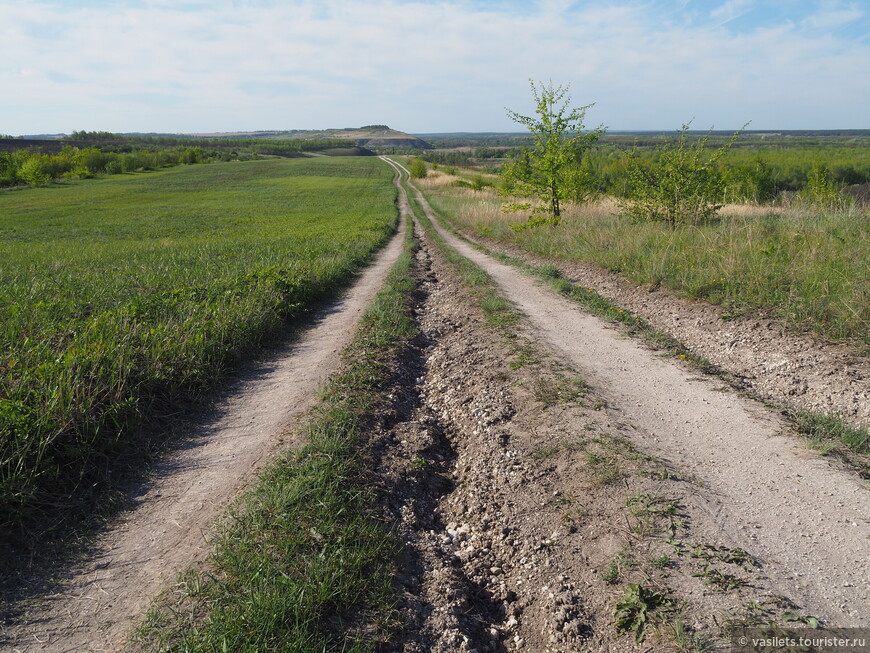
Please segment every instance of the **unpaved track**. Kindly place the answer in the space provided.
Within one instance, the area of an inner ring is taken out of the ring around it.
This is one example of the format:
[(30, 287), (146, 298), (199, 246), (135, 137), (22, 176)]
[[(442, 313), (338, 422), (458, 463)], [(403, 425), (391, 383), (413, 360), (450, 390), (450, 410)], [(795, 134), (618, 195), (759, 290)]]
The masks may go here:
[(527, 315), (541, 339), (607, 397), (609, 405), (634, 429), (636, 444), (649, 453), (659, 455), (683, 473), (693, 476), (700, 485), (698, 508), (716, 521), (725, 539), (745, 549), (762, 562), (773, 588), (801, 604), (806, 611), (836, 626), (866, 626), (870, 621), (867, 580), (870, 576), (870, 490), (854, 473), (839, 469), (802, 447), (799, 439), (782, 434), (787, 427), (761, 405), (723, 387), (717, 380), (703, 377), (671, 359), (662, 358), (570, 302), (514, 268), (497, 262), (441, 228), (419, 190), (416, 197), (448, 243), (485, 270), (496, 282), (504, 296)]
[(318, 387), (338, 365), (338, 354), (351, 340), (360, 316), (379, 289), (400, 252), (406, 227), (404, 219), (397, 234), (343, 297), (320, 312), (312, 327), (285, 351), (254, 369), (219, 402), (212, 419), (197, 428), (186, 447), (157, 470), (157, 479), (139, 499), (137, 507), (125, 514), (97, 546), (97, 554), (72, 573), (59, 591), (25, 617), (26, 623), (11, 628), (0, 637), (0, 648), (15, 651), (85, 652), (123, 650), (127, 632), (142, 615), (150, 600), (181, 571), (207, 553), (210, 528), (231, 502), (277, 452), (287, 431), (313, 405)]

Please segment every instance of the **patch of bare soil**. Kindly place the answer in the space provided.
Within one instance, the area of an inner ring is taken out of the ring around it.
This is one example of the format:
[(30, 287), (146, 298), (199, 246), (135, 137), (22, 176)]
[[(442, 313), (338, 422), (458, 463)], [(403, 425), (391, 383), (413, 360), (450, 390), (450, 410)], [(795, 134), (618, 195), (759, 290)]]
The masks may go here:
[(808, 409), (827, 414), (835, 414), (853, 423), (870, 427), (870, 359), (848, 344), (835, 344), (809, 334), (798, 333), (785, 327), (782, 322), (759, 313), (733, 317), (720, 307), (703, 302), (679, 298), (659, 289), (634, 285), (618, 275), (593, 265), (539, 257), (488, 239), (485, 244), (490, 250), (508, 253), (534, 264), (556, 264), (563, 272), (563, 276), (572, 282), (591, 289), (677, 339), (689, 349), (732, 375), (739, 384), (760, 397), (792, 409)]
[[(437, 249), (424, 242), (418, 257), (420, 293), (417, 315), (422, 334), (407, 361), (404, 380), (393, 392), (398, 408), (376, 440), (375, 470), (386, 519), (395, 523), (405, 546), (397, 581), (406, 631), (381, 650), (421, 653), (425, 651), (664, 651), (713, 644), (726, 626), (780, 618), (785, 609), (796, 609), (787, 596), (801, 593), (768, 577), (779, 573), (778, 561), (759, 560), (742, 547), (756, 535), (724, 523), (727, 498), (702, 485), (687, 467), (643, 452), (634, 442), (647, 436), (605, 405), (611, 397), (584, 386), (572, 369), (545, 352), (534, 326), (488, 327)], [(617, 604), (632, 594), (631, 586), (639, 586), (652, 623), (643, 642), (636, 642), (631, 610), (624, 636), (613, 626)]]
[(285, 351), (248, 372), (238, 384), (217, 401), (213, 417), (195, 429), (185, 446), (157, 469), (154, 480), (133, 499), (136, 504), (100, 540), (83, 564), (69, 571), (52, 594), (38, 601), (0, 633), (0, 648), (18, 651), (82, 652), (123, 650), (127, 632), (155, 595), (181, 571), (209, 552), (208, 537), (213, 525), (231, 501), (281, 448), (293, 443), (287, 434), (316, 400), (316, 392), (329, 373), (338, 367), (338, 354), (351, 340), (359, 318), (374, 296), (402, 249), (404, 226), (344, 297), (322, 311), (311, 328)]

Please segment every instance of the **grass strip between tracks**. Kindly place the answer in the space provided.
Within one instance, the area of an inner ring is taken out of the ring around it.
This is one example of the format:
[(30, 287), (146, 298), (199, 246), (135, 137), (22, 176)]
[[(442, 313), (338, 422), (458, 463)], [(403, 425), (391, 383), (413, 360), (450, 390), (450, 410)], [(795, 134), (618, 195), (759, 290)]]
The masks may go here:
[[(427, 215), (422, 209), (417, 210), (418, 200), (412, 198), (409, 203), (417, 219), (423, 227), (428, 235), (458, 272), (463, 283), (486, 317), (487, 325), (495, 327), (506, 327), (519, 321), (521, 313), (515, 309), (514, 305), (499, 294), (495, 284), (486, 272), (470, 260), (451, 247), (435, 229)], [(413, 186), (409, 190), (414, 191)]]
[[(551, 264), (533, 265), (520, 258), (492, 251), (480, 243), (471, 240), (457, 230), (443, 215), (440, 220), (443, 227), (472, 246), (500, 261), (518, 268), (531, 275), (541, 278), (559, 293), (578, 303), (590, 312), (609, 321), (621, 323), (627, 327), (629, 335), (640, 338), (649, 344), (687, 362), (704, 373), (715, 375), (740, 389), (740, 384), (727, 372), (689, 349), (676, 338), (654, 327), (644, 320), (612, 302), (592, 289), (574, 283), (564, 278), (558, 266)], [(864, 477), (870, 477), (870, 463), (865, 457), (870, 454), (870, 430), (860, 426), (850, 425), (840, 417), (815, 411), (784, 409), (783, 414), (804, 437), (808, 445), (824, 454), (832, 453), (843, 459)]]
[(309, 442), (300, 450), (288, 453), (270, 466), (257, 487), (239, 502), (217, 538), (212, 558), (205, 570), (191, 571), (181, 577), (174, 591), (153, 609), (135, 636), (140, 650), (189, 652), (238, 651), (370, 651), (390, 632), (394, 619), (394, 600), (391, 583), (393, 564), (398, 545), (388, 528), (374, 515), (375, 495), (367, 482), (366, 433), (392, 375), (392, 363), (403, 344), (416, 333), (411, 314), (411, 295), (416, 285), (412, 276), (413, 230), (409, 224), (404, 251), (370, 308), (366, 312), (355, 340), (345, 352), (346, 366), (325, 386), (322, 403), (305, 429)]

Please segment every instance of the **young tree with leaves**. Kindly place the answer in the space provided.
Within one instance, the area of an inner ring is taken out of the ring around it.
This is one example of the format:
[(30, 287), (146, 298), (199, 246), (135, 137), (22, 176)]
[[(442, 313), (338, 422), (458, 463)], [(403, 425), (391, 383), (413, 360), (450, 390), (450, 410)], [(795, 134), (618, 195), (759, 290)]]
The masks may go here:
[(605, 131), (603, 126), (584, 132), (585, 113), (593, 104), (571, 109), (568, 87), (539, 83), (529, 80), (536, 106), (536, 116), (526, 116), (507, 109), (510, 118), (528, 129), (532, 137), (532, 146), (523, 147), (513, 154), (502, 170), (503, 191), (507, 196), (523, 198), (530, 201), (507, 201), (503, 208), (508, 211), (530, 211), (529, 221), (513, 227), (521, 229), (543, 225), (557, 225), (561, 219), (561, 205), (564, 200), (587, 201), (595, 191), (590, 172), (582, 166), (584, 157)]
[(630, 159), (628, 168), (630, 189), (628, 198), (620, 202), (620, 206), (633, 222), (663, 222), (673, 229), (680, 225), (697, 225), (711, 220), (722, 206), (723, 180), (718, 168), (718, 162), (734, 143), (740, 134), (740, 129), (722, 146), (712, 152), (707, 149), (710, 132), (690, 146), (688, 135), (690, 123), (682, 125), (678, 139), (668, 141), (659, 146), (654, 161), (644, 161), (635, 153)]

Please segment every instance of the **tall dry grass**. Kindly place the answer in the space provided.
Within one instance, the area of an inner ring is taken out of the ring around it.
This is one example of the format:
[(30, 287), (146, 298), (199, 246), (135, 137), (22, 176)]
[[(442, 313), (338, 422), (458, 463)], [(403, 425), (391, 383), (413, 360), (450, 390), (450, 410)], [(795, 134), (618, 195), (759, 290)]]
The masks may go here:
[(493, 189), (478, 191), (454, 187), (436, 179), (427, 187), (432, 201), (462, 229), (521, 247), (535, 254), (598, 264), (640, 284), (660, 283), (681, 295), (726, 305), (734, 313), (761, 309), (796, 327), (813, 330), (833, 340), (849, 339), (870, 347), (870, 217), (866, 209), (818, 210), (804, 207), (740, 205), (725, 206), (713, 224), (672, 229), (658, 223), (633, 224), (620, 213), (615, 198), (604, 198), (586, 205), (566, 205), (561, 225), (515, 232), (510, 226), (524, 220), (523, 216), (502, 211), (501, 200)]

